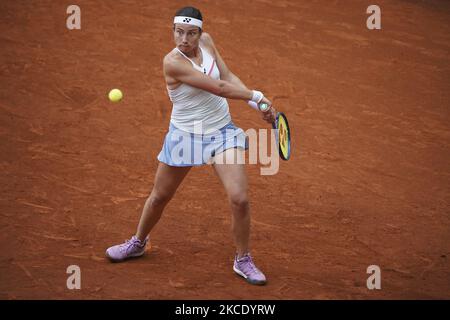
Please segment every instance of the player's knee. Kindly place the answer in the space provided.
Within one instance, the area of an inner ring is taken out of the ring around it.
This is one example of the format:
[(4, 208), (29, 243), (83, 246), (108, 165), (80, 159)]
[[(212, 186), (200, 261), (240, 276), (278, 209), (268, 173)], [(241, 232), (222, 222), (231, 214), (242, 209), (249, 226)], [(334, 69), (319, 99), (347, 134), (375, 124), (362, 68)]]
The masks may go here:
[(171, 199), (171, 195), (170, 194), (160, 193), (153, 193), (149, 196), (148, 200), (151, 206), (157, 207), (161, 206), (165, 206), (170, 200)]
[(231, 205), (237, 208), (242, 209), (247, 209), (249, 206), (249, 201), (247, 196), (245, 195), (239, 194), (235, 194), (230, 196), (230, 201)]

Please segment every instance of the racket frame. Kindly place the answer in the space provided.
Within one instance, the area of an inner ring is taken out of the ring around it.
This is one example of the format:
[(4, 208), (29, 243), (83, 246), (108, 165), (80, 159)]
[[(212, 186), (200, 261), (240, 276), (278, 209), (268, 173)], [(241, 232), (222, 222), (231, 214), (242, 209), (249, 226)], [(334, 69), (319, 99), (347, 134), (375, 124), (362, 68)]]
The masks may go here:
[[(274, 122), (273, 121), (272, 126), (276, 131), (276, 140), (278, 144), (279, 154), (279, 155), (281, 159), (286, 161), (290, 159), (291, 151), (291, 144), (290, 129), (288, 121), (286, 115), (282, 112), (277, 112), (276, 118)], [(287, 137), (287, 156), (284, 155), (282, 151), (281, 145), (279, 139), (279, 130), (278, 125), (280, 116), (281, 118), (282, 116), (286, 125)]]

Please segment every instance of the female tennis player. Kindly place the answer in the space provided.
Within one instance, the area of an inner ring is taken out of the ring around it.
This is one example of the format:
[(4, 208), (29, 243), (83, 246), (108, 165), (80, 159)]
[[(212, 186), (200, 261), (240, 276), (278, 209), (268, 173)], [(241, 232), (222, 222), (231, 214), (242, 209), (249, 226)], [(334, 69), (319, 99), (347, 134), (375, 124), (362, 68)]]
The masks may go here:
[(250, 216), (247, 189), (247, 178), (244, 165), (245, 150), (248, 149), (245, 133), (232, 122), (226, 98), (255, 102), (259, 104), (266, 103), (271, 107), (262, 113), (263, 119), (270, 123), (274, 121), (276, 113), (270, 102), (260, 91), (248, 89), (227, 67), (216, 48), (211, 36), (203, 31), (203, 19), (199, 10), (192, 7), (186, 7), (177, 11), (173, 22), (174, 38), (176, 46), (164, 59), (163, 64), (165, 79), (169, 96), (173, 104), (169, 129), (158, 157), (159, 163), (156, 174), (153, 189), (145, 203), (136, 234), (124, 243), (106, 249), (106, 255), (112, 262), (120, 262), (129, 258), (142, 256), (149, 241), (149, 233), (159, 220), (165, 207), (173, 196), (192, 166), (208, 164), (212, 164), (227, 193), (232, 213), (232, 230), (236, 248), (233, 270), (252, 284), (261, 285), (266, 284), (266, 277), (255, 265), (250, 254), (249, 242), (250, 226)]

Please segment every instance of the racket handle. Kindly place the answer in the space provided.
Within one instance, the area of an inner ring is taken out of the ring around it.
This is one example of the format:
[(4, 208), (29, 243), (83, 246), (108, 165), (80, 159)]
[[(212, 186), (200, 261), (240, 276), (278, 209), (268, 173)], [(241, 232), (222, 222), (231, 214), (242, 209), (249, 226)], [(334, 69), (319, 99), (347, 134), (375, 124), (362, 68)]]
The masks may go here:
[(255, 102), (250, 100), (249, 102), (248, 100), (248, 105), (254, 109), (260, 111), (264, 112), (268, 110), (269, 108), (268, 104), (264, 103), (259, 104), (259, 105)]

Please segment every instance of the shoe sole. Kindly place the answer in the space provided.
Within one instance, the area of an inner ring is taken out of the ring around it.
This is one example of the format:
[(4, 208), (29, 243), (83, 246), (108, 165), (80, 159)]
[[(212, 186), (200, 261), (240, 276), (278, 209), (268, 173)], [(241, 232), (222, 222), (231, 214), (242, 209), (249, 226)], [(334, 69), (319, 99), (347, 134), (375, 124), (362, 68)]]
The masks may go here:
[(105, 253), (107, 258), (112, 262), (117, 263), (125, 261), (130, 259), (137, 258), (138, 258), (144, 255), (145, 253), (145, 251), (144, 251), (141, 253), (135, 254), (123, 259), (115, 259), (111, 257), (108, 253), (108, 252)]
[(233, 269), (236, 274), (242, 277), (249, 283), (253, 285), (259, 285), (261, 286), (266, 284), (267, 283), (267, 279), (266, 281), (262, 281), (252, 280), (250, 279), (243, 273), (234, 266), (233, 265)]

